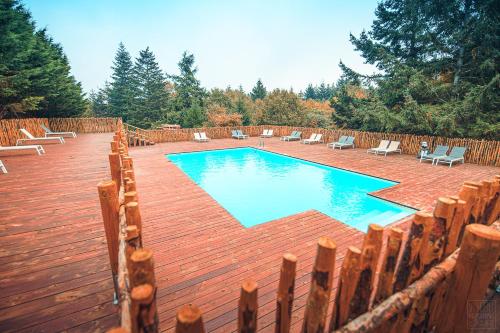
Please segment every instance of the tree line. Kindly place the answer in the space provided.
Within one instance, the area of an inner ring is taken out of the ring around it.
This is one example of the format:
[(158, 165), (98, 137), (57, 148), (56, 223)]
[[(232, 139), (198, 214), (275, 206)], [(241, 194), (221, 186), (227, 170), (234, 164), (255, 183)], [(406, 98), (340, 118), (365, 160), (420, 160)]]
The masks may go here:
[(230, 126), (260, 124), (269, 124), (330, 127), (333, 123), (332, 116), (333, 109), (329, 105), (328, 98), (318, 101), (305, 100), (292, 91), (278, 89), (268, 92), (260, 78), (248, 95), (240, 86), (237, 90), (230, 87), (224, 89), (214, 88), (209, 91), (202, 87), (196, 76), (197, 72), (194, 55), (184, 52), (178, 64), (179, 74), (164, 74), (149, 47), (139, 52), (139, 56), (134, 61), (122, 42), (120, 43), (113, 62), (111, 80), (101, 89), (89, 95), (93, 113), (97, 116), (105, 116), (122, 117), (125, 122), (143, 128), (153, 128), (165, 124), (179, 124), (184, 127), (215, 126)]
[(119, 45), (112, 66), (112, 75), (102, 88), (92, 92), (86, 97), (80, 85), (70, 73), (70, 66), (61, 46), (52, 40), (44, 29), (37, 29), (29, 12), (16, 0), (0, 0), (0, 117), (34, 117), (109, 116), (121, 117), (128, 123), (145, 128), (152, 128), (167, 123), (179, 124), (184, 127), (265, 124), (351, 128), (360, 130), (495, 139), (500, 139), (500, 77), (499, 73), (500, 55), (500, 8), (496, 0), (382, 0), (377, 6), (372, 27), (358, 36), (350, 35), (351, 42), (367, 63), (374, 65), (378, 71), (369, 75), (354, 71), (341, 61), (342, 76), (334, 83), (309, 84), (303, 92), (279, 89), (268, 90), (260, 78), (248, 94), (241, 88), (205, 89), (198, 80), (194, 54), (184, 52), (178, 64), (178, 74), (168, 74), (161, 69), (152, 51), (145, 47), (134, 60), (123, 44)]
[(30, 13), (16, 0), (0, 0), (0, 118), (27, 117), (70, 117), (84, 113), (88, 105), (85, 99), (81, 86), (70, 73), (70, 68), (68, 60), (61, 46), (48, 35), (45, 29), (37, 29)]

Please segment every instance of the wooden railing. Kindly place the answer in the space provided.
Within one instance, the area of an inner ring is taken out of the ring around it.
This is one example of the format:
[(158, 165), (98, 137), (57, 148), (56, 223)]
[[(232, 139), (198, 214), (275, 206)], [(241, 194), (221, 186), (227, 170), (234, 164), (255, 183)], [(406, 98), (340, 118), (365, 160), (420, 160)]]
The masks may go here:
[(19, 131), (20, 128), (25, 128), (32, 134), (37, 137), (43, 137), (45, 133), (41, 126), (42, 124), (55, 132), (60, 131), (69, 131), (81, 133), (99, 133), (112, 132), (116, 131), (117, 125), (120, 118), (27, 118), (25, 119), (6, 119), (0, 120), (0, 145), (8, 146), (11, 145), (15, 145), (18, 139), (25, 138)]
[[(336, 241), (325, 236), (318, 240), (316, 257), (312, 270), (310, 288), (303, 316), (302, 332), (415, 332), (429, 331), (442, 332), (469, 331), (480, 309), (496, 265), (500, 267), (500, 176), (480, 182), (466, 182), (457, 195), (439, 198), (433, 212), (416, 212), (406, 235), (397, 227), (386, 229), (371, 223), (360, 249), (351, 246), (344, 257), (337, 286), (333, 286), (336, 251)], [(139, 211), (132, 160), (128, 155), (127, 141), (120, 125), (111, 145), (113, 151), (109, 156), (112, 181), (102, 182), (98, 186), (112, 269), (121, 305), (121, 326), (109, 332), (158, 332), (157, 306), (152, 252), (144, 249), (141, 239), (142, 225)], [(277, 294), (275, 332), (288, 333), (291, 327), (297, 257), (287, 252), (283, 257)], [(242, 283), (237, 318), (237, 332), (256, 332), (258, 328), (258, 283), (250, 278)], [(205, 332), (202, 310), (193, 303), (180, 308), (177, 313), (176, 332)], [(331, 315), (328, 311), (333, 290), (336, 290)]]
[(115, 291), (115, 303), (119, 303), (121, 311), (120, 320), (121, 328), (116, 331), (135, 332), (157, 332), (159, 323), (156, 307), (156, 284), (154, 274), (153, 253), (142, 246), (142, 221), (139, 206), (132, 158), (128, 156), (128, 145), (121, 121), (119, 121), (118, 128), (111, 143), (111, 153), (109, 154), (110, 174), (111, 179), (98, 183), (98, 190), (112, 273)]
[(152, 139), (147, 130), (125, 123), (123, 123), (123, 130), (126, 137), (127, 141), (130, 146), (139, 146), (154, 145), (155, 142)]
[(231, 130), (240, 129), (246, 134), (253, 136), (259, 136), (263, 131), (263, 129), (274, 129), (274, 136), (280, 136), (289, 135), (294, 130), (298, 130), (302, 131), (302, 137), (308, 137), (313, 133), (322, 133), (325, 142), (329, 142), (336, 141), (342, 135), (350, 135), (356, 137), (355, 141), (356, 147), (363, 148), (377, 147), (381, 139), (395, 140), (400, 141), (403, 153), (408, 154), (417, 154), (420, 149), (420, 145), (422, 141), (426, 141), (432, 150), (436, 145), (461, 146), (466, 146), (467, 150), (465, 156), (465, 162), (474, 164), (500, 166), (500, 141), (492, 141), (462, 138), (452, 138), (432, 136), (425, 136), (406, 134), (388, 133), (368, 132), (343, 129), (325, 129), (282, 126), (263, 125), (263, 126), (218, 127), (194, 128), (189, 128), (174, 130), (145, 130), (144, 134), (151, 140), (157, 143), (164, 142), (189, 141), (193, 139), (193, 133), (202, 131), (206, 132), (208, 137), (215, 139), (231, 138)]

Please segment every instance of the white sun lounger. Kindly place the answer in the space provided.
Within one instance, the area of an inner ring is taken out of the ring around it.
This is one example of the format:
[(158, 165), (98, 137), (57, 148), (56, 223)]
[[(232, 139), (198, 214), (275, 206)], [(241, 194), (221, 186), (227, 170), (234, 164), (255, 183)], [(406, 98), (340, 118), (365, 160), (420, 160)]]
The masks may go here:
[(340, 148), (338, 149), (342, 150), (342, 148), (346, 148), (350, 147), (353, 148), (355, 147), (354, 143), (355, 139), (355, 137), (349, 136), (348, 135), (344, 142), (340, 142), (340, 139), (339, 142), (333, 143), (332, 147), (333, 151), (335, 148)]
[(316, 137), (317, 134), (316, 133), (312, 133), (310, 137), (311, 138), (305, 139), (304, 140), (303, 138), (302, 143), (306, 144), (313, 141)]
[(384, 156), (387, 156), (388, 153), (393, 153), (398, 152), (401, 154), (402, 152), (400, 148), (399, 149), (400, 142), (398, 141), (391, 141), (389, 145), (386, 149), (380, 149), (379, 152), (384, 154)]
[(0, 161), (0, 170), (4, 173), (8, 173), (8, 172), (5, 166), (1, 160)]
[(313, 133), (309, 139), (306, 139), (301, 142), (305, 144), (310, 144), (323, 142), (322, 138), (322, 134), (317, 134)]
[(381, 151), (388, 148), (389, 144), (390, 144), (390, 140), (381, 140), (379, 146), (376, 148), (371, 148), (367, 150), (367, 153), (372, 153), (377, 154)]
[(206, 142), (210, 140), (211, 139), (207, 137), (205, 132), (200, 132), (200, 137), (202, 141)]
[(68, 137), (72, 138), (76, 138), (76, 133), (74, 132), (54, 132), (47, 127), (43, 124), (41, 124), (42, 129), (44, 129), (45, 133), (45, 137), (55, 136)]
[(25, 143), (33, 141), (43, 141), (49, 143), (65, 143), (64, 138), (58, 136), (54, 137), (41, 137), (39, 138), (35, 137), (25, 129), (24, 128), (20, 129), (20, 131), (29, 138), (27, 139), (18, 139), (16, 143), (17, 146), (22, 145)]
[(39, 156), (45, 152), (42, 146), (40, 145), (34, 145), (14, 146), (5, 146), (5, 147), (0, 145), (0, 152), (5, 151), (21, 151), (26, 150), (24, 151), (31, 150), (35, 150)]
[(265, 138), (269, 138), (273, 137), (273, 130), (271, 129), (267, 130), (263, 130), (263, 132), (260, 136), (260, 137)]
[(194, 140), (199, 142), (203, 141), (201, 139), (200, 133), (196, 132), (194, 132)]

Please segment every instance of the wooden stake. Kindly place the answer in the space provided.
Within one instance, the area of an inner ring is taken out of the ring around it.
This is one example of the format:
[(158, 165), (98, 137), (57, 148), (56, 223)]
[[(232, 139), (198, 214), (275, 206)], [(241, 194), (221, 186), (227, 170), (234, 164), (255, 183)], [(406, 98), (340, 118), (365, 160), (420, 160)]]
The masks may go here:
[(101, 209), (107, 243), (111, 267), (115, 289), (116, 296), (119, 295), (119, 291), (117, 283), (118, 265), (119, 228), (119, 206), (117, 189), (114, 181), (103, 181), (98, 184), (98, 192), (100, 201)]
[(131, 288), (143, 284), (149, 284), (155, 286), (154, 264), (152, 251), (144, 249), (141, 249), (134, 251), (130, 257), (129, 274), (129, 279)]
[(335, 260), (336, 244), (329, 238), (323, 235), (318, 242), (318, 249), (312, 273), (311, 285), (309, 295), (306, 304), (302, 332), (323, 332), (326, 322), (327, 313), (332, 286)]
[(125, 191), (128, 192), (136, 192), (136, 196), (137, 196), (137, 192), (136, 188), (135, 181), (134, 181), (129, 178), (125, 178), (126, 180)]
[(127, 269), (129, 271), (131, 271), (131, 267), (130, 265), (131, 261), (130, 258), (133, 253), (137, 250), (141, 248), (139, 233), (137, 228), (138, 227), (134, 225), (132, 226), (127, 226), (126, 229), (126, 252), (125, 250)]
[(431, 236), (430, 235), (433, 230), (436, 221), (435, 220), (433, 215), (429, 213), (425, 212), (418, 212), (418, 214), (415, 214), (415, 220), (417, 220), (423, 225), (423, 229), (421, 241), (421, 244), (415, 257), (413, 264), (410, 268), (410, 272), (408, 280), (407, 285), (412, 283), (423, 275), (424, 271), (424, 266), (422, 262), (422, 258), (427, 252), (427, 247), (429, 244)]
[(275, 333), (288, 333), (290, 329), (291, 315), (293, 306), (295, 281), (297, 257), (287, 252), (283, 257), (280, 275), (280, 279), (278, 288), (277, 297), (276, 320)]
[(125, 177), (129, 178), (133, 181), (135, 181), (135, 175), (133, 170), (129, 170), (125, 171)]
[(477, 311), (483, 300), (494, 268), (500, 254), (500, 232), (490, 227), (478, 224), (467, 225), (460, 251), (458, 256), (454, 274), (451, 278), (449, 291), (446, 297), (441, 316), (437, 326), (437, 332), (453, 332), (457, 331), (464, 332), (469, 331), (474, 322)]
[(380, 271), (378, 285), (375, 296), (374, 301), (374, 305), (379, 303), (391, 295), (393, 291), (392, 285), (398, 257), (400, 252), (403, 236), (403, 231), (398, 228), (394, 227), (390, 229), (383, 261)]
[(127, 225), (133, 225), (137, 226), (139, 234), (140, 236), (142, 233), (142, 221), (140, 213), (139, 206), (137, 202), (131, 202), (125, 205), (125, 207)]
[(332, 317), (330, 321), (329, 332), (332, 332), (336, 329), (344, 325), (350, 320), (349, 315), (349, 306), (354, 295), (356, 285), (354, 282), (359, 279), (360, 267), (361, 252), (357, 247), (349, 246), (348, 248), (342, 264), (333, 310)]
[(124, 203), (127, 204), (131, 202), (137, 202), (137, 192), (135, 191), (129, 191), (124, 193)]
[(466, 205), (464, 211), (464, 215), (466, 220), (466, 224), (478, 223), (477, 209), (479, 193), (479, 189), (475, 186), (468, 185), (464, 184), (461, 189), (458, 196), (460, 199), (466, 202)]
[[(410, 230), (399, 265), (397, 266), (393, 288), (393, 293), (403, 290), (407, 286), (411, 270), (414, 265), (421, 246), (424, 229), (424, 222), (428, 213), (416, 212)], [(424, 214), (423, 216), (418, 217), (416, 216)]]
[(110, 170), (112, 179), (115, 183), (117, 188), (117, 192), (119, 192), (122, 180), (121, 173), (120, 159), (118, 154), (116, 153), (111, 153), (110, 155), (109, 153), (109, 158)]
[(372, 292), (374, 288), (374, 282), (377, 265), (383, 242), (383, 229), (381, 226), (374, 224), (370, 224), (366, 235), (363, 242), (363, 246), (361, 251), (360, 272), (358, 280), (351, 282), (356, 285), (354, 295), (352, 301), (350, 302), (349, 317), (356, 317), (365, 312), (368, 311)]
[(176, 326), (175, 333), (205, 333), (205, 329), (200, 309), (195, 305), (190, 304), (182, 306), (177, 312), (176, 319)]
[(118, 142), (114, 141), (111, 141), (110, 144), (111, 149), (112, 153), (118, 153)]
[(448, 197), (455, 202), (455, 211), (452, 219), (451, 224), (448, 230), (448, 236), (445, 248), (444, 249), (444, 257), (448, 256), (455, 251), (459, 244), (459, 239), (462, 234), (465, 227), (465, 218), (464, 214), (465, 210), (466, 202), (455, 197)]
[(156, 288), (149, 284), (142, 284), (133, 288), (131, 292), (131, 319), (132, 333), (148, 332), (155, 333), (159, 332), (159, 321), (156, 304)]
[(238, 311), (238, 331), (241, 333), (255, 333), (257, 330), (257, 317), (258, 305), (257, 301), (258, 295), (258, 287), (256, 282), (252, 280), (245, 280), (242, 285), (240, 297)]

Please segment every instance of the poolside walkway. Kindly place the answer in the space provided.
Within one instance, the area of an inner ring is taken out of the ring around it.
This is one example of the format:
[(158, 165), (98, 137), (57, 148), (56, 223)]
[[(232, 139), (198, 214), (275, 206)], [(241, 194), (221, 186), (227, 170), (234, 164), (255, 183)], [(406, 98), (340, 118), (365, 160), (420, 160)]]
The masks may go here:
[[(347, 246), (361, 244), (363, 234), (316, 211), (309, 211), (246, 229), (163, 155), (167, 153), (244, 146), (257, 146), (258, 138), (246, 140), (223, 139), (201, 144), (192, 142), (168, 143), (130, 149), (134, 164), (144, 229), (144, 245), (154, 251), (158, 284), (158, 304), (162, 331), (173, 331), (175, 312), (180, 305), (192, 302), (201, 307), (208, 331), (231, 332), (236, 328), (236, 309), (240, 283), (246, 278), (256, 278), (259, 284), (259, 324), (262, 331), (273, 331), (275, 296), (282, 253), (291, 252), (299, 257), (293, 331), (298, 330), (309, 285), (310, 273), (318, 238), (323, 235), (331, 236), (337, 243), (337, 275)], [(117, 324), (116, 308), (111, 304), (112, 286), (96, 187), (99, 180), (109, 177), (107, 156), (111, 134), (90, 134), (80, 136), (64, 145), (46, 146), (46, 156), (25, 155), (2, 158), (10, 172), (0, 176), (0, 331), (73, 332), (99, 332)], [(420, 209), (431, 209), (437, 196), (456, 193), (463, 181), (486, 179), (499, 172), (498, 168), (465, 164), (452, 168), (419, 163), (412, 156), (398, 155), (385, 157), (369, 155), (363, 150), (326, 150), (325, 145), (315, 146), (280, 142), (276, 137), (265, 141), (264, 149), (401, 182), (396, 186), (380, 191), (375, 195)]]

